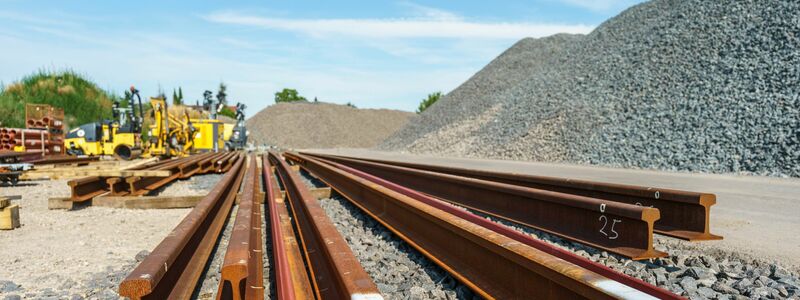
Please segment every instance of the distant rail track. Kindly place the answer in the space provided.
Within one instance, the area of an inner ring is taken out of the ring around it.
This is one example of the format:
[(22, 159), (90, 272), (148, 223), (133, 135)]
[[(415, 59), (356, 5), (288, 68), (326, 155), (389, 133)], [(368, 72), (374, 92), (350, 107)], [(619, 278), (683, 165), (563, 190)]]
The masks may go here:
[[(667, 254), (652, 249), (653, 232), (688, 240), (718, 239), (707, 228), (710, 206), (714, 204), (713, 195), (707, 194), (541, 177), (308, 153), (267, 153), (260, 157), (232, 152), (200, 156), (179, 163), (159, 164), (157, 168), (177, 168), (179, 174), (225, 170), (226, 174), (218, 184), (120, 285), (120, 295), (137, 299), (189, 298), (196, 288), (238, 196), (238, 209), (226, 250), (220, 270), (206, 270), (221, 273), (217, 299), (264, 299), (266, 295), (263, 272), (265, 241), (269, 240), (272, 252), (269, 264), (274, 271), (273, 283), (277, 299), (382, 299), (380, 292), (331, 221), (294, 169), (298, 166), (324, 182), (339, 194), (480, 296), (491, 299), (681, 299), (677, 295), (521, 233), (473, 212), (477, 211), (548, 232), (581, 243), (637, 259), (659, 257)], [(268, 224), (267, 236), (262, 236), (262, 221)], [(596, 224), (604, 219), (609, 221), (598, 229)]]

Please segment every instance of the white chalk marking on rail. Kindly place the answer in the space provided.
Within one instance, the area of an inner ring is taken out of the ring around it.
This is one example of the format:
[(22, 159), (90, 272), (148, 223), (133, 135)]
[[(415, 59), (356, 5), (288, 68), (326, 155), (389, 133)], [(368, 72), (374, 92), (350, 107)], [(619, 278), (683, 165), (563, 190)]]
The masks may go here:
[(616, 223), (622, 222), (621, 220), (617, 219), (613, 219), (612, 221), (611, 232), (615, 234), (612, 238), (610, 235), (609, 239), (616, 239), (619, 237), (619, 233), (614, 230), (614, 227)]
[(657, 299), (657, 298), (616, 281), (610, 280), (602, 280), (597, 282), (593, 282), (593, 285), (599, 289), (617, 297), (623, 299)]
[(356, 294), (351, 294), (351, 300), (381, 300), (385, 299), (381, 296), (383, 295), (372, 293), (368, 294), (354, 293)]
[(600, 206), (600, 212), (603, 213), (605, 212), (606, 205), (605, 203), (601, 203)]
[(607, 225), (607, 217), (605, 215), (601, 215), (598, 220), (601, 221), (601, 220), (605, 222), (604, 223), (599, 232), (606, 236), (608, 236), (608, 235), (604, 230)]

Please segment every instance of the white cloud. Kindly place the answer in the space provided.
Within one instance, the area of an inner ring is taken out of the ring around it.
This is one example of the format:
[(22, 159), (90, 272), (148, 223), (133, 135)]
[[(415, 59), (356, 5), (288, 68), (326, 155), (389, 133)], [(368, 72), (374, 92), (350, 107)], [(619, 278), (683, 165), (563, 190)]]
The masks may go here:
[(641, 1), (633, 0), (560, 0), (563, 2), (570, 5), (586, 8), (591, 10), (596, 11), (604, 12), (613, 9), (628, 7), (631, 5)]
[(456, 21), (464, 19), (452, 12), (431, 7), (425, 6), (410, 2), (399, 2), (398, 4), (405, 7), (409, 8), (415, 15), (421, 18), (430, 20), (449, 21)]
[(248, 26), (293, 32), (315, 37), (341, 36), (363, 38), (469, 38), (492, 39), (520, 39), (524, 37), (541, 37), (561, 33), (587, 33), (593, 30), (593, 26), (579, 24), (574, 25), (537, 23), (494, 23), (472, 22), (439, 15), (439, 19), (296, 19), (263, 17), (233, 12), (217, 12), (203, 17), (207, 20), (215, 23)]

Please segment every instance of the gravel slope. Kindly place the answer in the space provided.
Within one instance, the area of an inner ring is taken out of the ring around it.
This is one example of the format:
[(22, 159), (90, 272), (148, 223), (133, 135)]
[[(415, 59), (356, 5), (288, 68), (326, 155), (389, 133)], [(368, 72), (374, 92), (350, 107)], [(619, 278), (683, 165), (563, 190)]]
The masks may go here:
[(246, 124), (250, 133), (250, 142), (258, 146), (265, 144), (282, 148), (343, 147), (373, 147), (404, 125), (413, 113), (395, 110), (381, 109), (357, 109), (342, 105), (318, 102), (276, 103), (262, 110), (249, 119)]
[(497, 58), (485, 68), (380, 145), (380, 149), (463, 156), (596, 164), (616, 166), (725, 173), (737, 172), (800, 177), (800, 51), (800, 2), (792, 0), (743, 1), (655, 0), (632, 7), (585, 36), (556, 36), (540, 39), (524, 39)]

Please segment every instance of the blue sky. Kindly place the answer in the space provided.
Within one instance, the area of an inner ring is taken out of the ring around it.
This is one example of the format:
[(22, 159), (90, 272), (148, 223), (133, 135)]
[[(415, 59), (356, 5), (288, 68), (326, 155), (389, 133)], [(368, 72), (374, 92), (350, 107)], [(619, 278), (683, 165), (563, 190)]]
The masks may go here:
[(639, 1), (631, 0), (429, 1), (50, 1), (0, 0), (0, 81), (7, 84), (40, 69), (57, 70), (68, 68), (84, 74), (104, 88), (118, 93), (135, 84), (145, 96), (155, 95), (160, 87), (170, 95), (173, 88), (182, 87), (186, 101), (199, 100), (206, 89), (215, 90), (221, 80), (228, 84), (230, 99), (247, 104), (249, 116), (273, 102), (274, 93), (284, 87), (294, 88), (309, 99), (338, 103), (351, 102), (362, 108), (389, 108), (413, 111), (424, 96), (433, 91), (447, 92), (455, 88), (512, 44), (524, 37), (541, 37), (560, 32), (586, 33), (607, 19)]

